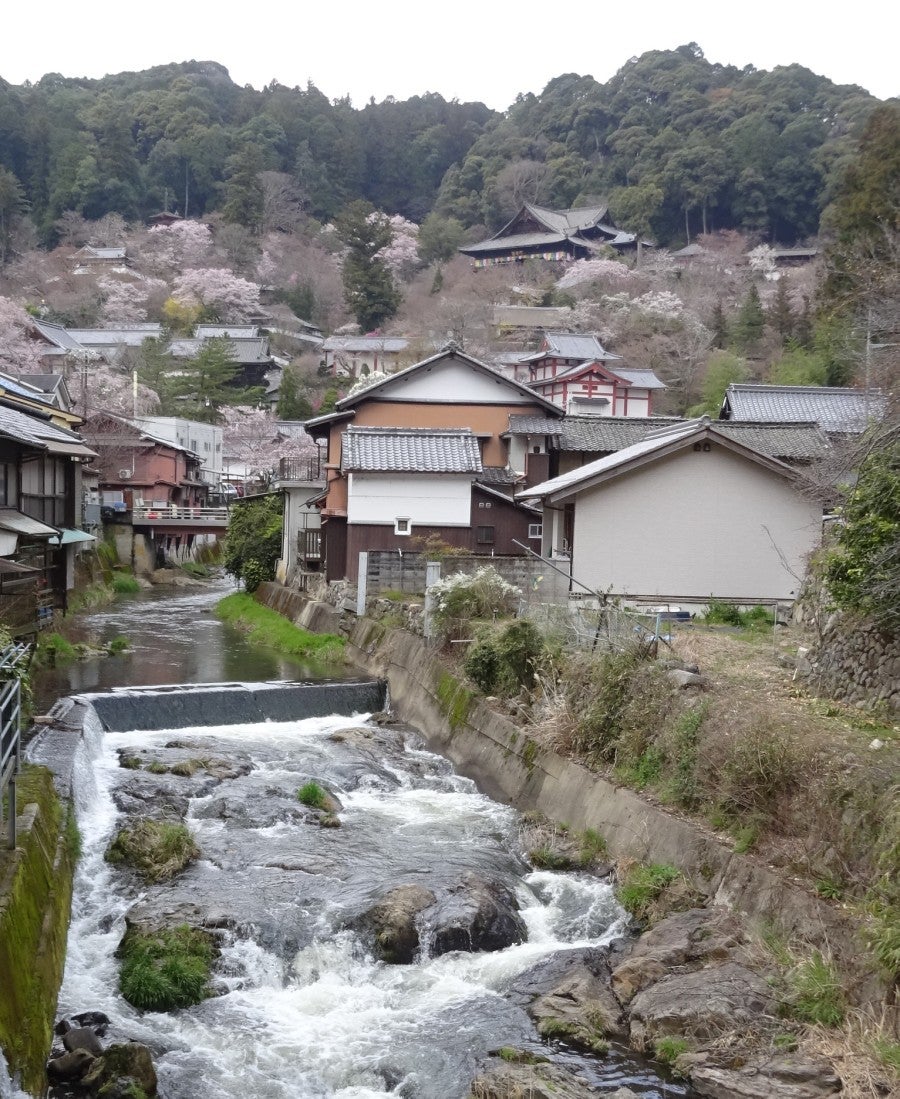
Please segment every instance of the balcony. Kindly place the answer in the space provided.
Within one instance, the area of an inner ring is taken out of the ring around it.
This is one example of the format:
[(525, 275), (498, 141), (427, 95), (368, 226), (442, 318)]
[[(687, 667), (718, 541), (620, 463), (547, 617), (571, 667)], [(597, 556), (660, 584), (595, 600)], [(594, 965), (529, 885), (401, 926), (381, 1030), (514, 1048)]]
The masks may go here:
[(173, 505), (159, 506), (134, 506), (131, 513), (133, 525), (166, 528), (182, 528), (198, 531), (219, 529), (223, 530), (228, 526), (229, 511), (227, 507), (192, 507)]
[(306, 484), (313, 484), (324, 483), (321, 456), (317, 454), (315, 457), (303, 458), (280, 458), (276, 482), (292, 482)]

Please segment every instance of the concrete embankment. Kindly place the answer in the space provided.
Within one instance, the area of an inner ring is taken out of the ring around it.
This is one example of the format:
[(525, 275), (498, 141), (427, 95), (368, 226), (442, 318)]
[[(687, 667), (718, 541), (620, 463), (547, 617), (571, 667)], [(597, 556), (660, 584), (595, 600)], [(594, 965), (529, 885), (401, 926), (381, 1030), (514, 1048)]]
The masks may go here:
[[(671, 864), (682, 870), (710, 904), (722, 904), (840, 956), (843, 967), (858, 975), (861, 995), (879, 999), (884, 987), (864, 969), (857, 922), (839, 908), (820, 899), (800, 883), (749, 855), (739, 854), (699, 822), (682, 817), (556, 753), (540, 748), (516, 722), (501, 714), (447, 670), (437, 653), (418, 636), (367, 619), (350, 621), (348, 655), (360, 669), (388, 680), (392, 707), (402, 719), (422, 729), (432, 747), (450, 759), (462, 773), (474, 779), (488, 795), (523, 810), (536, 810), (574, 830), (595, 829), (603, 835), (614, 859)], [(340, 619), (334, 608), (273, 584), (260, 587), (260, 599), (307, 628), (337, 632)]]

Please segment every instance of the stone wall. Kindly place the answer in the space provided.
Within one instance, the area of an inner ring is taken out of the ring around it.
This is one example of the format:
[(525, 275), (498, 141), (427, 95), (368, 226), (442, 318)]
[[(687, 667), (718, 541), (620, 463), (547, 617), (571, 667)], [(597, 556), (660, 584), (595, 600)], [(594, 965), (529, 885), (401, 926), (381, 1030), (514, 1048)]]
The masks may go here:
[(816, 694), (850, 703), (861, 709), (887, 710), (891, 714), (900, 714), (900, 641), (880, 631), (870, 622), (854, 618), (841, 612), (834, 612), (822, 624), (812, 648), (798, 650), (796, 678), (802, 679), (809, 690)]

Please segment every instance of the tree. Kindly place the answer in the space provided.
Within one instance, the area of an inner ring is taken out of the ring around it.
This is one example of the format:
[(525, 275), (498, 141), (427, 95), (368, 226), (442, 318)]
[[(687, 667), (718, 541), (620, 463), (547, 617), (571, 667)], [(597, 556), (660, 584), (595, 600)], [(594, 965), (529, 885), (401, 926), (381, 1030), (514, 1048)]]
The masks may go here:
[(263, 165), (259, 149), (253, 143), (246, 143), (242, 149), (229, 160), (229, 173), (225, 183), (225, 199), (222, 211), (225, 220), (242, 226), (257, 235), (261, 230), (263, 220), (264, 192), (259, 178)]
[(462, 243), (465, 231), (463, 225), (456, 219), (431, 212), (420, 225), (418, 236), (418, 250), (420, 259), (425, 263), (439, 263), (446, 262), (453, 258)]
[(741, 352), (752, 353), (757, 347), (763, 335), (765, 327), (765, 315), (763, 311), (759, 293), (755, 285), (751, 283), (750, 287), (744, 299), (732, 330), (732, 340), (735, 347)]
[(731, 384), (745, 381), (750, 374), (746, 361), (729, 351), (716, 351), (710, 357), (702, 387), (703, 402), (690, 409), (690, 415), (706, 415), (717, 416), (721, 408), (727, 388)]
[(714, 307), (711, 321), (712, 341), (713, 348), (722, 350), (727, 346), (728, 340), (728, 327), (723, 305), (722, 299), (718, 298)]
[(12, 242), (13, 232), (19, 219), (27, 209), (27, 205), (23, 189), (16, 176), (0, 165), (0, 269), (6, 264)]
[(0, 369), (16, 374), (23, 373), (39, 373), (45, 370), (41, 360), (41, 354), (46, 345), (31, 337), (34, 330), (33, 320), (23, 307), (8, 298), (0, 297)]
[(194, 359), (182, 360), (177, 375), (172, 378), (173, 396), (181, 402), (179, 406), (187, 417), (204, 422), (217, 422), (221, 417), (222, 405), (234, 404), (246, 399), (246, 391), (235, 389), (231, 384), (241, 368), (234, 360), (230, 342), (227, 338), (218, 337), (204, 341), (201, 349)]
[(900, 434), (895, 426), (877, 441), (860, 467), (856, 485), (847, 498), (835, 548), (828, 560), (826, 574), (830, 592), (839, 606), (872, 618), (881, 630), (895, 636), (900, 635)]
[(305, 420), (313, 417), (313, 410), (310, 401), (301, 390), (297, 370), (289, 366), (284, 369), (282, 376), (277, 407), (278, 418), (282, 420)]
[(347, 206), (335, 221), (335, 227), (339, 238), (347, 248), (343, 261), (342, 268), (345, 302), (364, 332), (380, 326), (383, 322), (396, 314), (401, 298), (386, 264), (377, 254), (391, 243), (393, 235), (389, 219), (375, 212), (369, 203), (359, 200)]
[(276, 565), (281, 555), (283, 516), (282, 495), (276, 494), (258, 499), (250, 500), (234, 505), (230, 512), (228, 532), (224, 540), (223, 555), (223, 565), (230, 574), (243, 581), (247, 591), (254, 591), (261, 582), (274, 579)]
[(787, 347), (794, 337), (796, 324), (796, 320), (791, 305), (786, 279), (782, 278), (778, 281), (775, 296), (767, 312), (768, 323), (778, 332), (783, 347)]
[(177, 303), (191, 307), (199, 307), (204, 318), (208, 320), (217, 320), (226, 323), (245, 322), (260, 311), (260, 286), (236, 275), (224, 268), (197, 268), (187, 270), (174, 281), (172, 297)]

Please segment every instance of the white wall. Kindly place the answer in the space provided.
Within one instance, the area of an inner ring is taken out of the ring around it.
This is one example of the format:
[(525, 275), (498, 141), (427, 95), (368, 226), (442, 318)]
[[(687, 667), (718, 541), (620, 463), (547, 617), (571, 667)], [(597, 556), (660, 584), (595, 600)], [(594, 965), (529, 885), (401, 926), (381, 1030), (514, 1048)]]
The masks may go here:
[(533, 404), (536, 400), (520, 392), (499, 376), (495, 379), (457, 360), (439, 360), (434, 369), (419, 371), (410, 377), (387, 383), (381, 391), (392, 400), (427, 400), (435, 402), (474, 403)]
[(377, 474), (352, 473), (348, 477), (348, 523), (393, 525), (397, 517), (409, 518), (413, 525), (446, 526), (469, 526), (471, 517), (471, 475)]
[(579, 494), (576, 500), (573, 555), (574, 575), (589, 586), (619, 594), (703, 599), (711, 595), (734, 600), (791, 599), (798, 593), (807, 554), (818, 544), (821, 534), (821, 507), (792, 488), (787, 480), (714, 443), (709, 452), (682, 451)]

